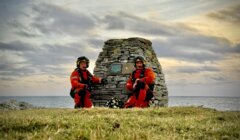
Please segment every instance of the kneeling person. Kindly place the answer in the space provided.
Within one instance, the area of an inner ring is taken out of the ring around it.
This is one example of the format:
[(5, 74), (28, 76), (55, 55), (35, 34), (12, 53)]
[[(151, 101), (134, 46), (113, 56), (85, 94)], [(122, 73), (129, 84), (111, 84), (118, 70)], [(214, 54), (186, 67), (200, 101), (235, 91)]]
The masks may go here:
[(130, 77), (127, 81), (126, 88), (131, 91), (131, 94), (124, 106), (125, 108), (136, 107), (149, 107), (149, 102), (153, 95), (152, 87), (155, 80), (155, 75), (152, 69), (148, 68), (145, 68), (145, 61), (143, 57), (137, 56), (134, 61), (136, 70), (134, 71), (133, 72)]
[(90, 94), (93, 84), (103, 84), (107, 83), (107, 80), (105, 78), (101, 78), (96, 76), (93, 76), (87, 69), (89, 65), (89, 59), (84, 56), (82, 56), (78, 58), (76, 64), (77, 68), (73, 71), (70, 77), (71, 84), (72, 86), (70, 94), (73, 99), (74, 97), (75, 107), (76, 108), (84, 107), (89, 108), (91, 108), (93, 105), (91, 100), (90, 99)]

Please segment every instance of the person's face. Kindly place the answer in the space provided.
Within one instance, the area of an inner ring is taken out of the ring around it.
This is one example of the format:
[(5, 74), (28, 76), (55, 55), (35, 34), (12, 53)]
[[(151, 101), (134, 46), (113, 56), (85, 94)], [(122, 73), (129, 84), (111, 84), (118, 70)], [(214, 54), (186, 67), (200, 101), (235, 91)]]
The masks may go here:
[(87, 63), (85, 62), (80, 62), (80, 66), (79, 64), (80, 69), (85, 70), (86, 70), (87, 66)]
[(143, 67), (143, 62), (139, 61), (137, 61), (136, 64), (136, 68), (138, 69), (142, 69)]

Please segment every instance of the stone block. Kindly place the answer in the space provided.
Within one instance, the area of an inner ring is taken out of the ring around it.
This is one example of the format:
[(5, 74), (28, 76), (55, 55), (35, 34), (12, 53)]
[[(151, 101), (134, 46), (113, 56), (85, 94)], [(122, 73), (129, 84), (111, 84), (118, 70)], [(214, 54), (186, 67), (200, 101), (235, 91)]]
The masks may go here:
[(123, 64), (122, 70), (122, 74), (125, 74), (123, 75), (127, 74), (128, 75), (132, 73), (135, 68), (134, 69), (134, 64), (132, 63), (125, 63), (127, 64)]

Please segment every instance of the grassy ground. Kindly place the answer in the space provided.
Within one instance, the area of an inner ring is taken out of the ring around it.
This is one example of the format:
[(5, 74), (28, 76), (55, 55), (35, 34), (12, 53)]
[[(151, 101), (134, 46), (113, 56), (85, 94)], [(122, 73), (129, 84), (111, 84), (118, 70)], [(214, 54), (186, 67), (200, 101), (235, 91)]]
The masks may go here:
[(240, 112), (221, 112), (210, 109), (206, 109), (198, 107), (171, 107), (167, 108), (159, 108), (137, 109), (108, 109), (104, 108), (84, 109), (38, 109), (14, 111), (0, 111), (0, 139), (68, 139), (89, 140), (87, 139), (96, 140), (104, 140), (102, 139), (110, 140), (121, 139), (134, 140), (147, 139), (151, 140), (158, 139), (212, 139), (227, 139), (231, 140), (236, 139), (240, 139)]

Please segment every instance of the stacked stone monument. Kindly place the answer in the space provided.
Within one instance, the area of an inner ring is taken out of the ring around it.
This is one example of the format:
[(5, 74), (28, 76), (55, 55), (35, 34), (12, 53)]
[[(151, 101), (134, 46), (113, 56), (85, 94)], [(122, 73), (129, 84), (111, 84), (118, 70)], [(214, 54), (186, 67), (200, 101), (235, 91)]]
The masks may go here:
[(154, 91), (154, 97), (149, 106), (167, 106), (168, 100), (168, 93), (164, 77), (161, 66), (154, 51), (152, 47), (152, 43), (148, 40), (141, 38), (129, 38), (127, 39), (111, 39), (105, 42), (103, 50), (99, 55), (94, 69), (94, 75), (101, 77), (107, 78), (109, 84), (95, 86), (95, 89), (93, 91), (92, 100), (95, 106), (104, 106), (107, 101), (113, 97), (115, 97), (125, 102), (128, 98), (129, 91), (125, 88), (127, 80), (135, 68), (134, 67), (134, 58), (137, 56), (141, 56), (145, 58), (147, 67), (152, 68), (156, 76)]

